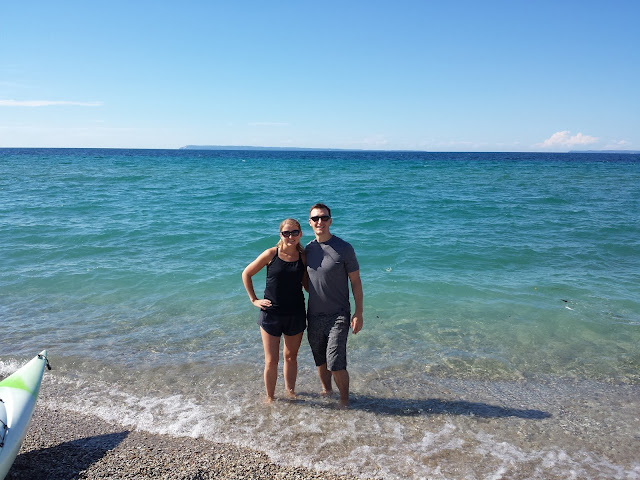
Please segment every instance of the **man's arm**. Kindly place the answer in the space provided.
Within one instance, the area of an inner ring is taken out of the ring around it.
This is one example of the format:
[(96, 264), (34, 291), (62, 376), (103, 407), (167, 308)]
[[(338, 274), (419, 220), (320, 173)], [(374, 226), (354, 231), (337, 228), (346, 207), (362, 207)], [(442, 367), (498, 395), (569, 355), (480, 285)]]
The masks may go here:
[(351, 320), (351, 327), (355, 335), (363, 328), (363, 290), (359, 270), (357, 270), (348, 274), (355, 303), (355, 312)]

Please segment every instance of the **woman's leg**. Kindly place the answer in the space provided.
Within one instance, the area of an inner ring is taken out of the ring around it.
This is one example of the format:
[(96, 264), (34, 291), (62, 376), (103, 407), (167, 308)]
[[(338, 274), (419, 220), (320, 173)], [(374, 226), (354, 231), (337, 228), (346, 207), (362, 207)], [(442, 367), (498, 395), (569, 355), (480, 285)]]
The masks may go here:
[(277, 337), (270, 335), (261, 328), (261, 333), (265, 356), (264, 379), (267, 398), (267, 402), (272, 402), (275, 397), (275, 389), (277, 380), (280, 342), (280, 337)]
[(297, 365), (297, 356), (302, 340), (303, 332), (293, 336), (284, 335), (284, 368), (285, 388), (290, 396), (295, 396), (295, 387), (296, 383), (298, 366)]

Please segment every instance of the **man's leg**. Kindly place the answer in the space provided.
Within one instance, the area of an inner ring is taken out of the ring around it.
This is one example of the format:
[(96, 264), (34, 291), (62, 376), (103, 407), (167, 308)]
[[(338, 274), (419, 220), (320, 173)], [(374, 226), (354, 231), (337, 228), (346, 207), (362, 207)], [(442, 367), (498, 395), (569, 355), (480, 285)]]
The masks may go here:
[(310, 316), (308, 318), (307, 335), (322, 386), (322, 394), (324, 395), (332, 393), (332, 375), (327, 366), (327, 336), (326, 331), (329, 325), (325, 316), (314, 317)]
[(322, 386), (322, 394), (325, 395), (332, 393), (332, 373), (328, 369), (326, 363), (317, 367), (318, 373)]
[(330, 330), (327, 347), (327, 367), (331, 373), (340, 393), (340, 403), (342, 407), (347, 407), (349, 403), (349, 375), (347, 369), (346, 347), (349, 328), (349, 320), (347, 316), (340, 315), (335, 318), (334, 324)]
[(332, 374), (340, 394), (340, 405), (343, 407), (347, 407), (349, 404), (349, 376), (348, 372), (345, 368), (344, 370), (335, 371), (331, 372)]

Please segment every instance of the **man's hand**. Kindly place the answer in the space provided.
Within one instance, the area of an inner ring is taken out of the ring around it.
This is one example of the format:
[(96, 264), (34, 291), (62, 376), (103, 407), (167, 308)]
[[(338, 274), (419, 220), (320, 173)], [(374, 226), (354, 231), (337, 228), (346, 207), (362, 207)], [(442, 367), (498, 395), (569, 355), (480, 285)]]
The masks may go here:
[(363, 328), (363, 293), (362, 284), (359, 272), (359, 270), (357, 270), (348, 274), (355, 303), (355, 312), (351, 320), (351, 327), (355, 335)]
[(351, 322), (351, 327), (354, 334), (356, 334), (362, 329), (363, 325), (363, 318), (362, 314), (355, 313), (352, 317)]

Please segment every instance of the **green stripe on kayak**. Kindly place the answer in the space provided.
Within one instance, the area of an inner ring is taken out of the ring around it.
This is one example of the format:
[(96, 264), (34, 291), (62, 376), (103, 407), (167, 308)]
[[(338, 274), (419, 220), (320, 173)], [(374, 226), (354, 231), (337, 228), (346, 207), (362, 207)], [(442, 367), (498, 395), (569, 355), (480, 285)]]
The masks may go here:
[(0, 382), (0, 387), (9, 387), (24, 390), (33, 395), (32, 389), (27, 384), (20, 376), (13, 375)]

